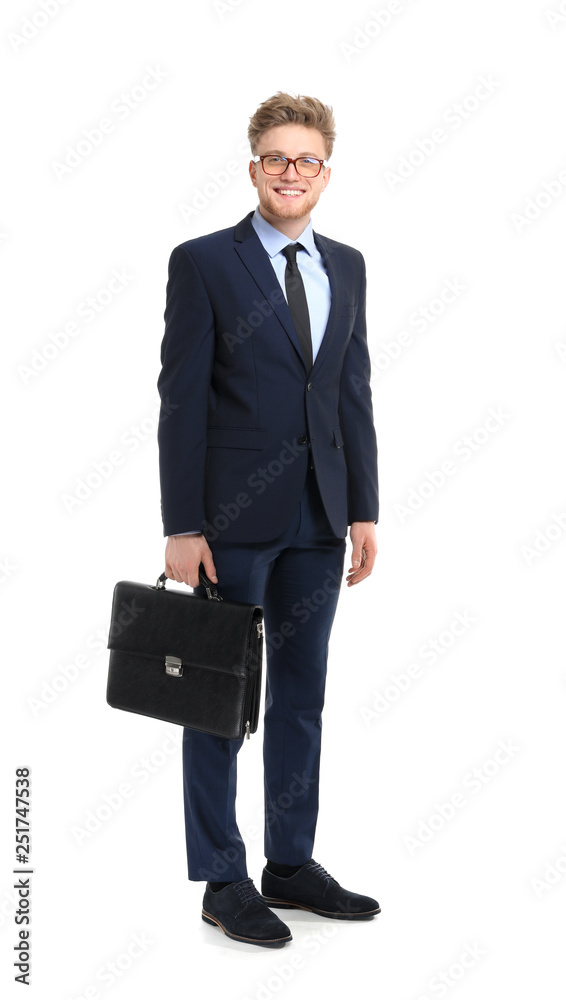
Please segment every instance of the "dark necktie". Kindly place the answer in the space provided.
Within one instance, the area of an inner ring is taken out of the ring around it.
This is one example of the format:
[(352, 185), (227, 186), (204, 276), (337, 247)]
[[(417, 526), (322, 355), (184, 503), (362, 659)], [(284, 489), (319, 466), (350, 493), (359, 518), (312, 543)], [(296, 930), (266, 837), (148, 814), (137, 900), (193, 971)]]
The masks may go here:
[(304, 285), (296, 260), (297, 251), (305, 248), (299, 243), (288, 245), (281, 250), (287, 261), (285, 272), (285, 284), (288, 304), (300, 345), (307, 371), (310, 372), (313, 364), (312, 345), (310, 323), (307, 300)]

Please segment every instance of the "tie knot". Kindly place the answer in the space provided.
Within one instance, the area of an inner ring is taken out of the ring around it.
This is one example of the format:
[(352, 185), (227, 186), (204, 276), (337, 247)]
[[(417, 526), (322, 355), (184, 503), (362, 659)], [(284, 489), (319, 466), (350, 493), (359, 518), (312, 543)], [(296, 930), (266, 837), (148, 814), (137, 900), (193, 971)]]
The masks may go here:
[(303, 245), (299, 243), (295, 243), (293, 244), (289, 244), (282, 249), (282, 253), (286, 258), (288, 262), (292, 265), (296, 264), (296, 257), (298, 251), (304, 249)]

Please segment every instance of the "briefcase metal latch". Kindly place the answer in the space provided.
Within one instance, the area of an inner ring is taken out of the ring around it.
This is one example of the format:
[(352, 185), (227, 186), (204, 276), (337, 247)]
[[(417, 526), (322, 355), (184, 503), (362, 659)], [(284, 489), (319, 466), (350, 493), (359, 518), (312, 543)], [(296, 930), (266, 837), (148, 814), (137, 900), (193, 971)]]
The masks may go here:
[(165, 660), (165, 672), (170, 675), (179, 677), (183, 674), (182, 660), (176, 656), (166, 655)]

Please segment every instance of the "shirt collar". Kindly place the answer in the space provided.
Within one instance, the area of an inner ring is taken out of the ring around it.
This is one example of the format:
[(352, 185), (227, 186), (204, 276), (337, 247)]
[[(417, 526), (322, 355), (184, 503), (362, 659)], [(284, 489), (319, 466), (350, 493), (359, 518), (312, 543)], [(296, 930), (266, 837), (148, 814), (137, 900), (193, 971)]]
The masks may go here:
[(314, 239), (311, 219), (297, 240), (291, 240), (284, 234), (271, 225), (261, 214), (258, 205), (251, 219), (252, 224), (267, 253), (272, 258), (290, 243), (300, 242), (311, 257), (318, 257), (318, 251)]

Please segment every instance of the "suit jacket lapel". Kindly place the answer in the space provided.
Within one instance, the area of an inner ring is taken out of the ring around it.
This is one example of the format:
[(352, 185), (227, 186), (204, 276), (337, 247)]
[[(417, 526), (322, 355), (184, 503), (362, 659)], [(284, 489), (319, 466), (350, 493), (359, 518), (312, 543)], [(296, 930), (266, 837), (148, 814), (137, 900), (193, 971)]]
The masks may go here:
[[(250, 212), (234, 229), (235, 250), (256, 283), (263, 297), (272, 309), (292, 343), (306, 371), (302, 353), (290, 311), (269, 258), (250, 221), (254, 212)], [(335, 263), (332, 259), (333, 252), (325, 238), (313, 233), (314, 238), (327, 270), (331, 292), (331, 307), (326, 329), (311, 371), (315, 370), (323, 360), (329, 349), (337, 329), (343, 298)]]
[(342, 312), (343, 302), (343, 293), (342, 284), (339, 278), (334, 253), (326, 239), (313, 232), (315, 243), (322, 257), (329, 279), (331, 294), (331, 306), (326, 328), (313, 365), (313, 371), (321, 364), (332, 345), (338, 328), (338, 319)]
[(250, 221), (253, 211), (236, 226), (234, 234), (236, 252), (239, 256), (256, 283), (263, 297), (267, 302), (280, 322), (304, 364), (302, 353), (289, 308), (274, 270), (269, 257), (265, 250)]

